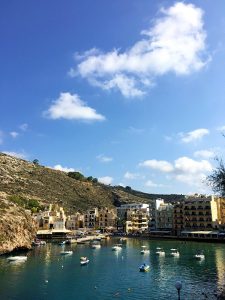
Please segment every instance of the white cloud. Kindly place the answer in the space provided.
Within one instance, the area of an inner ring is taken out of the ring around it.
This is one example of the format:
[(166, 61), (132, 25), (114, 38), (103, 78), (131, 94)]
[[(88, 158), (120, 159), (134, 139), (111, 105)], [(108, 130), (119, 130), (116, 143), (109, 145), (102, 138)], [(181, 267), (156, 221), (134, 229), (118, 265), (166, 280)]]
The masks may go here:
[(166, 178), (172, 179), (171, 178), (181, 182), (188, 183), (186, 184), (200, 187), (208, 174), (213, 170), (212, 166), (209, 161), (205, 160), (199, 160), (201, 161), (194, 160), (188, 157), (181, 157), (176, 159), (173, 164), (166, 161), (148, 160), (144, 162), (139, 164), (139, 166), (147, 167), (150, 169), (157, 170), (170, 175), (169, 177)]
[(103, 154), (101, 154), (96, 157), (100, 162), (105, 163), (111, 162), (113, 159), (112, 157), (108, 157)]
[(203, 172), (208, 172), (212, 171), (212, 165), (206, 160), (197, 161), (187, 157), (181, 157), (176, 160), (175, 159), (174, 167), (175, 173), (182, 174), (199, 174)]
[(148, 180), (145, 184), (145, 186), (154, 188), (157, 187), (161, 187), (164, 185), (160, 184), (157, 184), (150, 180)]
[(204, 136), (209, 134), (210, 133), (208, 129), (202, 128), (198, 129), (197, 129), (193, 131), (191, 131), (187, 133), (181, 133), (179, 134), (181, 138), (181, 141), (185, 143), (189, 143), (194, 141), (201, 140)]
[(172, 164), (166, 161), (161, 161), (153, 159), (154, 160), (147, 160), (139, 164), (139, 166), (143, 167), (147, 167), (148, 168), (153, 169), (164, 172), (172, 172), (173, 170), (174, 169)]
[(100, 177), (99, 176), (98, 181), (104, 184), (109, 185), (113, 182), (113, 178), (109, 176), (104, 176), (106, 177)]
[(140, 174), (136, 173), (132, 173), (128, 171), (124, 174), (124, 178), (127, 179), (132, 179), (130, 180), (136, 179), (140, 177)]
[(200, 151), (195, 151), (194, 153), (194, 157), (199, 157), (204, 158), (206, 159), (211, 158), (215, 156), (215, 152), (214, 152), (210, 150), (198, 150)]
[(57, 166), (56, 164), (53, 168), (53, 169), (66, 172), (73, 172), (76, 170), (73, 168), (64, 167), (59, 164)]
[(10, 135), (14, 138), (15, 138), (20, 134), (17, 132), (13, 131), (9, 133), (11, 134)]
[(71, 119), (78, 120), (82, 120), (93, 121), (97, 120), (100, 121), (105, 120), (105, 117), (100, 114), (97, 113), (94, 108), (89, 107), (81, 100), (77, 94), (63, 93), (61, 93), (58, 99), (55, 100), (46, 112), (44, 112), (44, 115), (52, 119), (64, 119), (73, 120)]
[(225, 131), (225, 125), (223, 126), (221, 126), (216, 129), (219, 131)]
[(84, 54), (76, 54), (77, 66), (69, 72), (71, 76), (75, 76), (79, 75), (88, 80), (90, 84), (94, 85), (106, 90), (117, 89), (126, 97), (135, 97), (142, 96), (145, 92), (146, 87), (152, 86), (156, 77), (172, 72), (178, 75), (186, 75), (199, 70), (205, 66), (209, 60), (206, 56), (206, 44), (205, 46), (206, 33), (203, 28), (203, 10), (192, 4), (186, 4), (182, 2), (178, 2), (167, 9), (161, 8), (161, 17), (155, 20), (153, 26), (141, 32), (143, 37), (130, 48), (123, 52), (117, 49), (105, 53), (95, 48), (85, 52)]
[(145, 130), (141, 128), (138, 128), (131, 126), (128, 128), (129, 133), (134, 134), (142, 134)]
[(22, 153), (11, 151), (1, 151), (6, 154), (17, 158), (26, 159), (27, 158), (26, 154), (22, 152)]
[(28, 127), (28, 124), (26, 123), (24, 123), (20, 125), (19, 128), (23, 131), (27, 131)]

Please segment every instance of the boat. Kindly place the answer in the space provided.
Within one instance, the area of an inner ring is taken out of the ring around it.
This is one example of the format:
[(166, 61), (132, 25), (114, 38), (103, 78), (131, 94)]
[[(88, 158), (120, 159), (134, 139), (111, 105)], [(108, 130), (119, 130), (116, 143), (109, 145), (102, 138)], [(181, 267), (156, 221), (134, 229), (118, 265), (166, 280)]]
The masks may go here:
[(156, 250), (157, 248), (156, 254), (160, 256), (165, 256), (165, 251), (161, 248), (157, 247)]
[(35, 239), (32, 243), (33, 246), (37, 246), (46, 245), (46, 241), (38, 240), (40, 239)]
[(61, 241), (61, 243), (60, 241), (58, 245), (60, 245), (61, 246), (66, 244), (66, 241)]
[(171, 251), (170, 255), (174, 257), (179, 257), (180, 255), (180, 254), (177, 249), (172, 248), (172, 249), (169, 250)]
[(126, 243), (127, 242), (127, 238), (123, 237), (121, 238), (120, 239), (121, 244), (122, 243)]
[(139, 267), (139, 271), (141, 272), (145, 272), (149, 271), (150, 267), (151, 266), (147, 265), (145, 263), (143, 264)]
[(27, 260), (27, 256), (10, 256), (12, 257), (8, 257), (7, 260), (11, 262), (12, 260), (12, 262), (15, 261), (26, 261)]
[(201, 250), (199, 253), (198, 251), (198, 253), (194, 255), (194, 258), (198, 260), (204, 260), (205, 258), (205, 256)]
[(149, 254), (150, 252), (150, 250), (145, 248), (147, 247), (146, 246), (142, 246), (141, 245), (142, 249), (140, 253), (143, 254)]
[(116, 244), (112, 247), (112, 251), (117, 251), (122, 250), (122, 245), (120, 244)]
[(87, 265), (89, 263), (89, 259), (86, 257), (81, 257), (80, 260), (80, 264), (83, 265)]
[(73, 251), (61, 251), (60, 254), (63, 255), (72, 255), (73, 253)]
[(101, 248), (101, 244), (97, 241), (95, 241), (91, 243), (91, 248), (93, 249), (97, 249)]

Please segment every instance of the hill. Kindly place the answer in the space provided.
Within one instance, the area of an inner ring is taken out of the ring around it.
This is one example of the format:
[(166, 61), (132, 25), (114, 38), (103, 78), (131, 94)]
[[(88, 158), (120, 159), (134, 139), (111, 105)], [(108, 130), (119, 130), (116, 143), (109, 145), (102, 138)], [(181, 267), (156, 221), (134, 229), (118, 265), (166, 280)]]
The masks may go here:
[[(67, 214), (71, 214), (76, 211), (84, 211), (89, 208), (98, 207), (109, 207), (118, 206), (123, 203), (149, 203), (154, 199), (161, 197), (168, 201), (181, 199), (183, 195), (153, 195), (133, 190), (129, 187), (113, 186), (108, 186), (97, 182), (97, 180), (91, 177), (86, 178), (81, 174), (68, 174), (65, 172), (59, 171), (31, 162), (0, 153), (0, 254), (18, 248), (29, 248), (35, 233), (35, 225), (32, 221), (30, 211), (35, 211), (50, 203), (56, 203), (64, 207)], [(73, 175), (72, 177), (67, 175)]]

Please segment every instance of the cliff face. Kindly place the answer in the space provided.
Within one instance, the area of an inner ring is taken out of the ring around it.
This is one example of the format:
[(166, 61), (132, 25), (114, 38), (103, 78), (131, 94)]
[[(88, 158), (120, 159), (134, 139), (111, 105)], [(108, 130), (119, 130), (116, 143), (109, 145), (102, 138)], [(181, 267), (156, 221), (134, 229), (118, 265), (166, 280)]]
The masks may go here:
[(36, 229), (30, 214), (22, 208), (17, 206), (17, 205), (12, 203), (7, 200), (7, 195), (4, 193), (0, 193), (0, 254), (3, 254), (12, 251), (16, 249), (23, 249), (21, 248), (27, 249), (31, 248), (31, 243), (34, 238), (36, 231)]

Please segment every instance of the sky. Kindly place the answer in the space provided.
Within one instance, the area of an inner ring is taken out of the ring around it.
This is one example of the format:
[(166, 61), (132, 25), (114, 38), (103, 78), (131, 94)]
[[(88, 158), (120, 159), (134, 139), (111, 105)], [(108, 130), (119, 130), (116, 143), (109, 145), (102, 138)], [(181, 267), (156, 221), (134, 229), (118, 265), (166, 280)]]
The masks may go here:
[(0, 6), (0, 92), (0, 151), (15, 156), (31, 161), (37, 158), (41, 165), (64, 171), (78, 171), (87, 176), (97, 177), (104, 184), (130, 186), (134, 189), (150, 193), (172, 194), (212, 193), (205, 179), (217, 165), (215, 157), (224, 157), (225, 107), (225, 0), (176, 1), (124, 0), (105, 1), (101, 0), (63, 0), (20, 0), (2, 0)]

